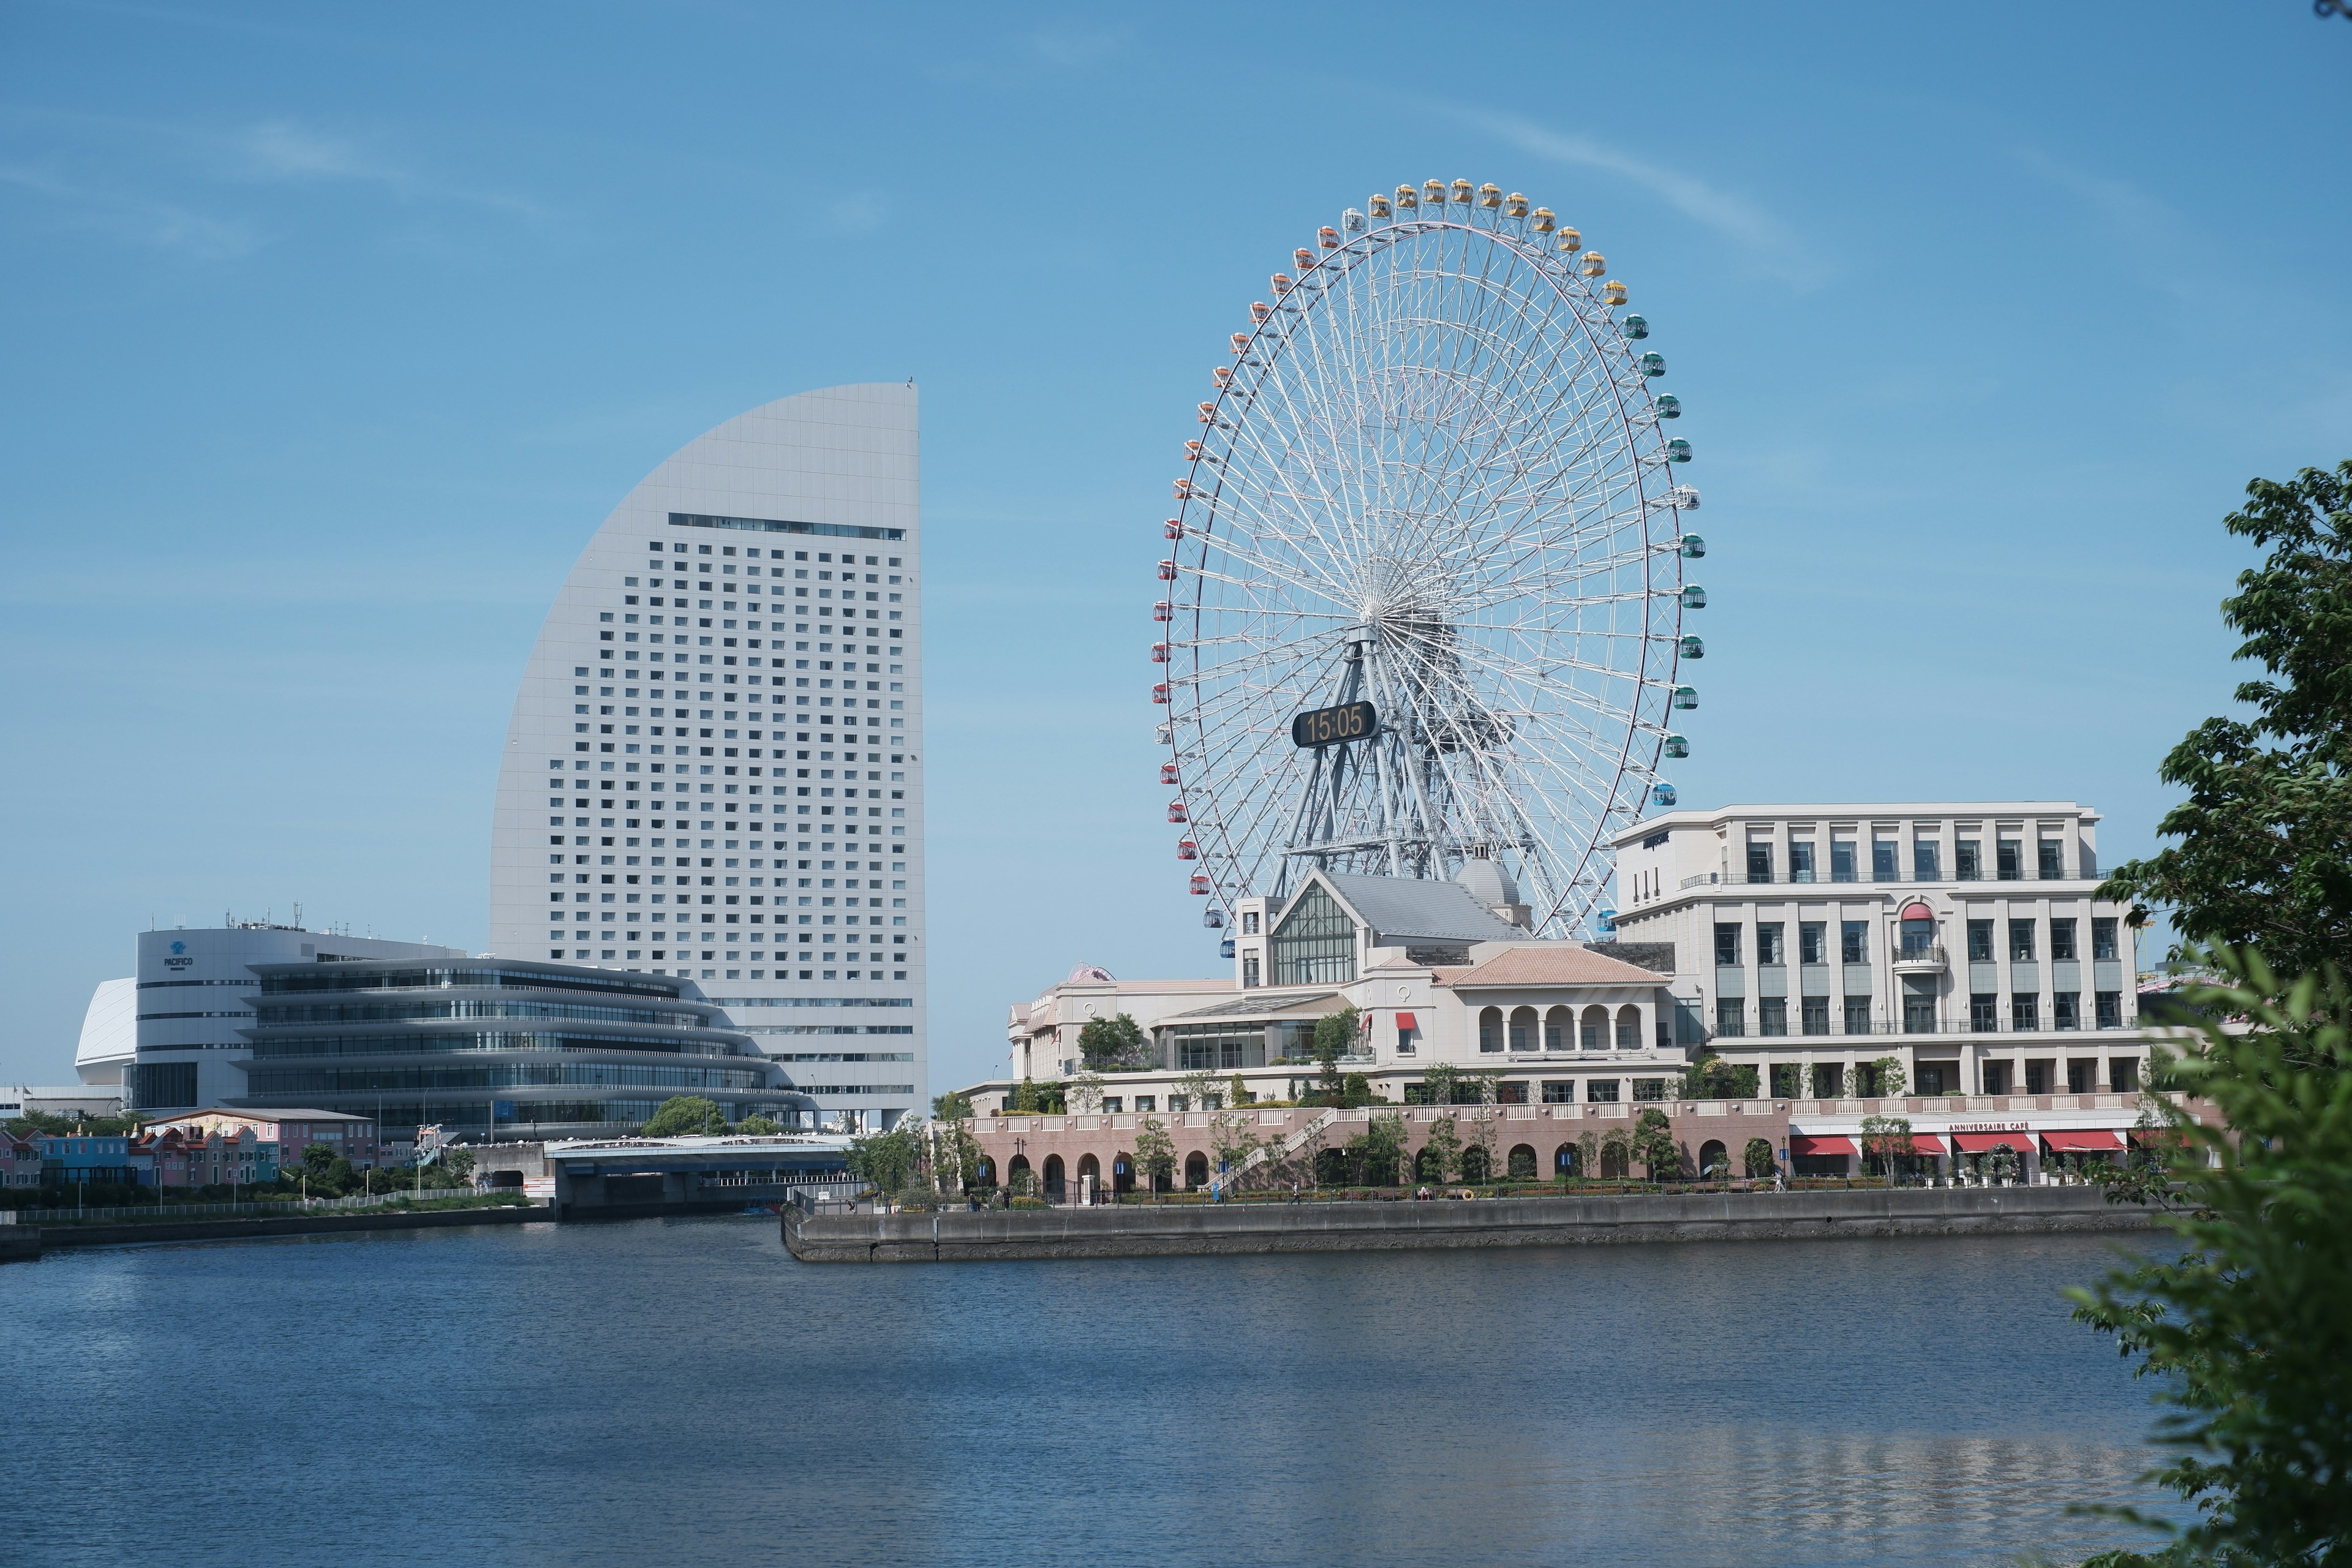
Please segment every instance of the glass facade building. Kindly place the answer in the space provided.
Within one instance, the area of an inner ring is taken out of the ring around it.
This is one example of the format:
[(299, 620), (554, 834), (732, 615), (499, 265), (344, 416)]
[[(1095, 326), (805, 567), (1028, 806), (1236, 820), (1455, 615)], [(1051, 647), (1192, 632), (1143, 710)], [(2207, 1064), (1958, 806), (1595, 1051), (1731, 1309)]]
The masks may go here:
[(387, 1126), (441, 1124), (452, 1135), (521, 1140), (612, 1136), (631, 1131), (672, 1095), (699, 1095), (716, 1101), (730, 1121), (761, 1113), (785, 1125), (811, 1123), (819, 1107), (688, 980), (531, 961), (469, 960), (257, 964), (244, 1105), (254, 1108), (315, 1108), (368, 1116)]

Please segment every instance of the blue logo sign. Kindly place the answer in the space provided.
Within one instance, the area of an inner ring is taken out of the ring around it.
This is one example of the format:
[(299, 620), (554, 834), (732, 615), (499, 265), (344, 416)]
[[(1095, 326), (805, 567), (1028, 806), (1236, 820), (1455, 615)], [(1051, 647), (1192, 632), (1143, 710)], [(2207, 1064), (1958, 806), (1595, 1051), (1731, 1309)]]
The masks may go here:
[(179, 941), (175, 941), (170, 944), (170, 951), (175, 954), (185, 952), (185, 942)]
[(497, 1100), (493, 1102), (493, 1118), (513, 1120), (517, 1111), (515, 1102), (508, 1100)]

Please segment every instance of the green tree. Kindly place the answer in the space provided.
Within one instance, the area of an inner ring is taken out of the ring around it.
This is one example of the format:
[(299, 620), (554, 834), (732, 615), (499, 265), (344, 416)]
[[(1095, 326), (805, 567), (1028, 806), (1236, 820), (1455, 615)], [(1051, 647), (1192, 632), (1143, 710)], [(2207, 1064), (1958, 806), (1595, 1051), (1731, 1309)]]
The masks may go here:
[(1344, 1087), (1339, 1068), (1340, 1058), (1351, 1049), (1361, 1028), (1361, 1013), (1351, 1004), (1318, 1020), (1312, 1037), (1312, 1050), (1320, 1067), (1318, 1091), (1327, 1105), (1341, 1104), (1344, 1095)]
[(1462, 1076), (1460, 1070), (1451, 1063), (1438, 1062), (1431, 1065), (1424, 1072), (1422, 1090), (1423, 1104), (1448, 1106), (1456, 1103), (1456, 1094)]
[(1763, 1137), (1754, 1137), (1747, 1142), (1743, 1153), (1744, 1174), (1749, 1179), (1769, 1179), (1776, 1173), (1777, 1164), (1773, 1145)]
[(1421, 1159), (1430, 1170), (1433, 1179), (1442, 1184), (1453, 1181), (1460, 1172), (1462, 1143), (1457, 1132), (1456, 1120), (1451, 1113), (1437, 1117), (1431, 1124), (1424, 1140)]
[(1148, 1065), (1149, 1043), (1135, 1017), (1123, 1012), (1110, 1018), (1090, 1018), (1080, 1029), (1078, 1046), (1086, 1067), (1097, 1072), (1140, 1069)]
[(1013, 1108), (1017, 1112), (1033, 1114), (1041, 1112), (1042, 1107), (1038, 1087), (1033, 1079), (1024, 1077), (1015, 1092)]
[[(934, 1097), (932, 1106), (934, 1118), (943, 1122), (959, 1122), (971, 1120), (975, 1114), (975, 1107), (970, 1094), (964, 1091), (951, 1091)], [(1030, 1090), (1034, 1095), (1034, 1085), (1028, 1085)]]
[(845, 1158), (849, 1174), (870, 1183), (878, 1192), (896, 1193), (905, 1186), (920, 1164), (921, 1149), (911, 1127), (904, 1122), (887, 1131), (862, 1136), (853, 1140)]
[(715, 1101), (702, 1096), (675, 1096), (664, 1101), (639, 1131), (639, 1137), (655, 1138), (718, 1134), (726, 1131), (725, 1117)]
[(2168, 1102), (2169, 1192), (2162, 1219), (2184, 1244), (2179, 1256), (2115, 1271), (2088, 1290), (2072, 1292), (2077, 1319), (2116, 1337), (2122, 1353), (2159, 1380), (2158, 1439), (2181, 1456), (2149, 1477), (2195, 1507), (2195, 1521), (2183, 1528), (2141, 1519), (2172, 1539), (2154, 1558), (2119, 1552), (2105, 1563), (2246, 1565), (2342, 1563), (2352, 1538), (2352, 1360), (2342, 1354), (2345, 1302), (2352, 1300), (2352, 994), (2334, 967), (2283, 986), (2258, 956), (2222, 950), (2215, 962), (2231, 984), (2194, 991), (2191, 1000), (2243, 1025), (2197, 1024), (2187, 1055), (2158, 1066), (2156, 1082), (2210, 1100), (2227, 1125), (2209, 1128)]
[(1071, 1108), (1081, 1114), (1094, 1114), (1100, 1110), (1105, 1095), (1103, 1079), (1090, 1068), (1083, 1068), (1069, 1080), (1066, 1092), (1066, 1101)]
[(1213, 1069), (1200, 1068), (1184, 1073), (1176, 1080), (1175, 1089), (1184, 1099), (1186, 1109), (1197, 1112), (1211, 1109), (1210, 1100), (1219, 1096), (1217, 1075)]
[[(1469, 1133), (1465, 1142), (1464, 1174), (1466, 1181), (1492, 1182), (1497, 1168), (1498, 1119), (1491, 1106), (1482, 1106), (1468, 1118)], [(1471, 1170), (1475, 1163), (1476, 1173), (1474, 1177)]]
[(1368, 1076), (1360, 1072), (1351, 1072), (1344, 1076), (1342, 1100), (1344, 1106), (1350, 1109), (1365, 1107), (1375, 1102)]
[(1651, 1181), (1662, 1181), (1680, 1173), (1680, 1148), (1673, 1134), (1669, 1119), (1663, 1111), (1653, 1108), (1643, 1110), (1637, 1121), (1631, 1145), (1632, 1157), (1643, 1163)]
[(1408, 1139), (1402, 1113), (1391, 1112), (1370, 1117), (1364, 1131), (1349, 1139), (1342, 1148), (1355, 1180), (1370, 1185), (1394, 1185)]
[(2248, 505), (2225, 518), (2224, 527), (2269, 552), (2261, 565), (2239, 574), (2237, 593), (2221, 605), (2224, 624), (2245, 637), (2232, 658), (2261, 662), (2269, 678), (2240, 684), (2234, 698), (2254, 710), (2251, 721), (2211, 717), (2190, 731), (2160, 764), (2160, 777), (2188, 795), (2159, 824), (2159, 835), (2179, 842), (2115, 869), (2098, 895), (2167, 909), (2185, 942), (2255, 948), (2281, 973), (2317, 973), (2352, 950), (2352, 459), (2330, 472), (2308, 468), (2284, 483), (2257, 479), (2247, 487)]
[(1757, 1098), (1759, 1071), (1754, 1065), (1733, 1065), (1710, 1050), (1685, 1069), (1680, 1093), (1686, 1100), (1727, 1100)]
[(1134, 1142), (1138, 1165), (1147, 1176), (1149, 1190), (1157, 1193), (1171, 1186), (1177, 1163), (1172, 1141), (1161, 1121), (1152, 1117), (1145, 1117)]
[(736, 1125), (735, 1130), (739, 1133), (770, 1136), (780, 1134), (784, 1129), (772, 1119), (761, 1113), (755, 1113)]
[(1588, 1129), (1580, 1132), (1577, 1137), (1578, 1155), (1574, 1174), (1579, 1177), (1588, 1179), (1595, 1178), (1599, 1173), (1600, 1136), (1596, 1131)]
[(1913, 1130), (1906, 1117), (1873, 1115), (1864, 1117), (1861, 1126), (1863, 1153), (1879, 1162), (1885, 1185), (1895, 1185), (1899, 1159), (1913, 1152)]

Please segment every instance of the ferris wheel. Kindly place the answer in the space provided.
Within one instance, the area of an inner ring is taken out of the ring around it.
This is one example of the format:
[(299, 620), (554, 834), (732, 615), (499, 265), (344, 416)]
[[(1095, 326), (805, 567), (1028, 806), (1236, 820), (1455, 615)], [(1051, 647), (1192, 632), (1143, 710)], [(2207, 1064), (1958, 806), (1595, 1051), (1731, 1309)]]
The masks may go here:
[(1470, 859), (1493, 859), (1514, 879), (1538, 933), (1563, 937), (1607, 925), (1608, 838), (1675, 795), (1659, 767), (1688, 752), (1673, 716), (1698, 704), (1679, 667), (1705, 652), (1682, 622), (1706, 596), (1683, 572), (1706, 546), (1686, 526), (1699, 494), (1672, 479), (1690, 446), (1663, 433), (1679, 401), (1654, 390), (1666, 366), (1601, 254), (1524, 196), (1456, 179), (1375, 195), (1297, 250), (1216, 367), (1174, 493), (1153, 649), (1171, 818), (1213, 928), (1236, 898), (1294, 892), (1309, 870), (1446, 879)]

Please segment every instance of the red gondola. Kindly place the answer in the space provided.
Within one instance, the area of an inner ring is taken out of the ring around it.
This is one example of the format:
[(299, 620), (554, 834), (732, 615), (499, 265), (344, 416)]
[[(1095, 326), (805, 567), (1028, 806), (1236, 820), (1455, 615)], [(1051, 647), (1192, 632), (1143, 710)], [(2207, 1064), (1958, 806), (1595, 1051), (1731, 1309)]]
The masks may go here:
[(1194, 860), (1198, 858), (1197, 844), (1190, 838), (1180, 839), (1177, 850), (1177, 858), (1182, 860)]
[(1171, 688), (1166, 682), (1152, 686), (1152, 700), (1155, 704), (1167, 705), (1171, 703)]
[(1184, 802), (1180, 799), (1171, 802), (1168, 809), (1169, 813), (1168, 819), (1171, 823), (1182, 824), (1188, 821), (1187, 808)]

